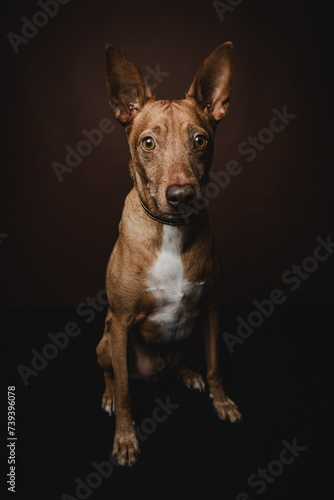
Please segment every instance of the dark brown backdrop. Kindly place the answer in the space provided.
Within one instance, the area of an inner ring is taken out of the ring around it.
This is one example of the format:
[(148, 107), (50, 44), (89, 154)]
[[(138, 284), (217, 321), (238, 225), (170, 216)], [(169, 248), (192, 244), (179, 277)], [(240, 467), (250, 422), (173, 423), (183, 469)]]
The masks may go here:
[[(2, 235), (0, 249), (4, 269), (3, 293), (7, 304), (30, 305), (61, 305), (76, 304), (97, 293), (104, 285), (104, 272), (108, 257), (117, 237), (117, 229), (125, 195), (132, 188), (127, 166), (129, 155), (124, 131), (118, 123), (71, 173), (65, 173), (60, 184), (51, 165), (55, 161), (65, 163), (66, 146), (74, 148), (85, 138), (81, 130), (96, 129), (103, 118), (110, 118), (104, 76), (104, 44), (110, 42), (122, 47), (147, 75), (159, 65), (160, 72), (169, 73), (156, 82), (155, 95), (159, 98), (182, 98), (203, 58), (224, 41), (231, 40), (235, 43), (235, 74), (230, 113), (217, 131), (213, 171), (220, 172), (231, 158), (237, 160), (244, 169), (209, 204), (218, 247), (225, 267), (225, 284), (222, 301), (249, 301), (266, 298), (274, 287), (282, 287), (281, 274), (313, 253), (317, 237), (325, 237), (330, 231), (329, 198), (332, 187), (332, 163), (329, 150), (331, 137), (328, 126), (326, 66), (329, 62), (329, 38), (330, 2), (318, 2), (314, 4), (244, 0), (220, 20), (211, 1), (87, 1), (71, 0), (33, 37), (15, 53), (9, 41), (5, 39), (7, 89), (4, 94), (6, 110), (2, 128), (11, 135), (6, 141), (9, 154), (2, 166), (2, 199), (6, 215), (0, 227)], [(282, 111), (284, 107), (296, 117), (250, 162), (238, 150), (239, 144), (268, 125), (275, 109)], [(288, 298), (292, 300), (328, 300), (331, 263), (329, 258)], [(40, 8), (36, 2), (12, 2), (3, 32), (21, 34), (23, 15), (31, 20)]]

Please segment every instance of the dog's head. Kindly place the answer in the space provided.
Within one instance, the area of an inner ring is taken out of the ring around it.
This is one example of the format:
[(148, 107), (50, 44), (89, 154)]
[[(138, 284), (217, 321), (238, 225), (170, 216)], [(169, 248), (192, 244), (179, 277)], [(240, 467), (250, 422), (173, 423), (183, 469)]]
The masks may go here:
[(203, 62), (197, 72), (185, 99), (181, 100), (155, 100), (140, 71), (134, 62), (120, 49), (112, 45), (106, 45), (106, 79), (111, 108), (116, 118), (126, 129), (131, 154), (130, 171), (142, 202), (146, 205), (152, 214), (167, 221), (174, 220), (196, 211), (196, 202), (203, 196), (213, 155), (214, 135), (217, 124), (227, 113), (231, 89), (233, 68), (233, 46), (231, 42), (226, 42), (209, 55)]

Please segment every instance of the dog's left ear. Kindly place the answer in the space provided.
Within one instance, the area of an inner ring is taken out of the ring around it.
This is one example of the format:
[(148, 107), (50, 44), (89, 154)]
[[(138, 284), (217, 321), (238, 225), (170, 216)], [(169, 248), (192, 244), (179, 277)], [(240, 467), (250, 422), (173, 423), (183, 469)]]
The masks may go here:
[(233, 46), (232, 42), (226, 42), (220, 46), (205, 59), (198, 70), (186, 97), (195, 99), (197, 103), (205, 113), (210, 121), (216, 124), (227, 114), (232, 83), (233, 67)]

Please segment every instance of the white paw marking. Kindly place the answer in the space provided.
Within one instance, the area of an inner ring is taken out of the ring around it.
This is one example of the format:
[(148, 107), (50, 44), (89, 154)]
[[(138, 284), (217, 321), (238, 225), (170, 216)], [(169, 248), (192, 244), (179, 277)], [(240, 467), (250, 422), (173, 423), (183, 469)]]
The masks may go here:
[(203, 381), (198, 380), (193, 383), (193, 388), (198, 390), (201, 391), (205, 391), (205, 385)]
[(105, 405), (104, 408), (104, 409), (109, 415), (110, 417), (112, 413), (112, 410), (110, 406), (109, 405)]

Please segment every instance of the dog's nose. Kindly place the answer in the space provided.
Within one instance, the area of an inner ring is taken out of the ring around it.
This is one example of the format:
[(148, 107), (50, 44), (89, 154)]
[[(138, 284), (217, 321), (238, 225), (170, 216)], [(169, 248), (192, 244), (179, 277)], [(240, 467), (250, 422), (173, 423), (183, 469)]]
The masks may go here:
[(166, 192), (166, 196), (168, 203), (174, 208), (176, 208), (183, 204), (189, 205), (194, 199), (196, 194), (196, 191), (193, 185), (189, 184), (185, 184), (183, 185), (172, 185), (167, 188)]

